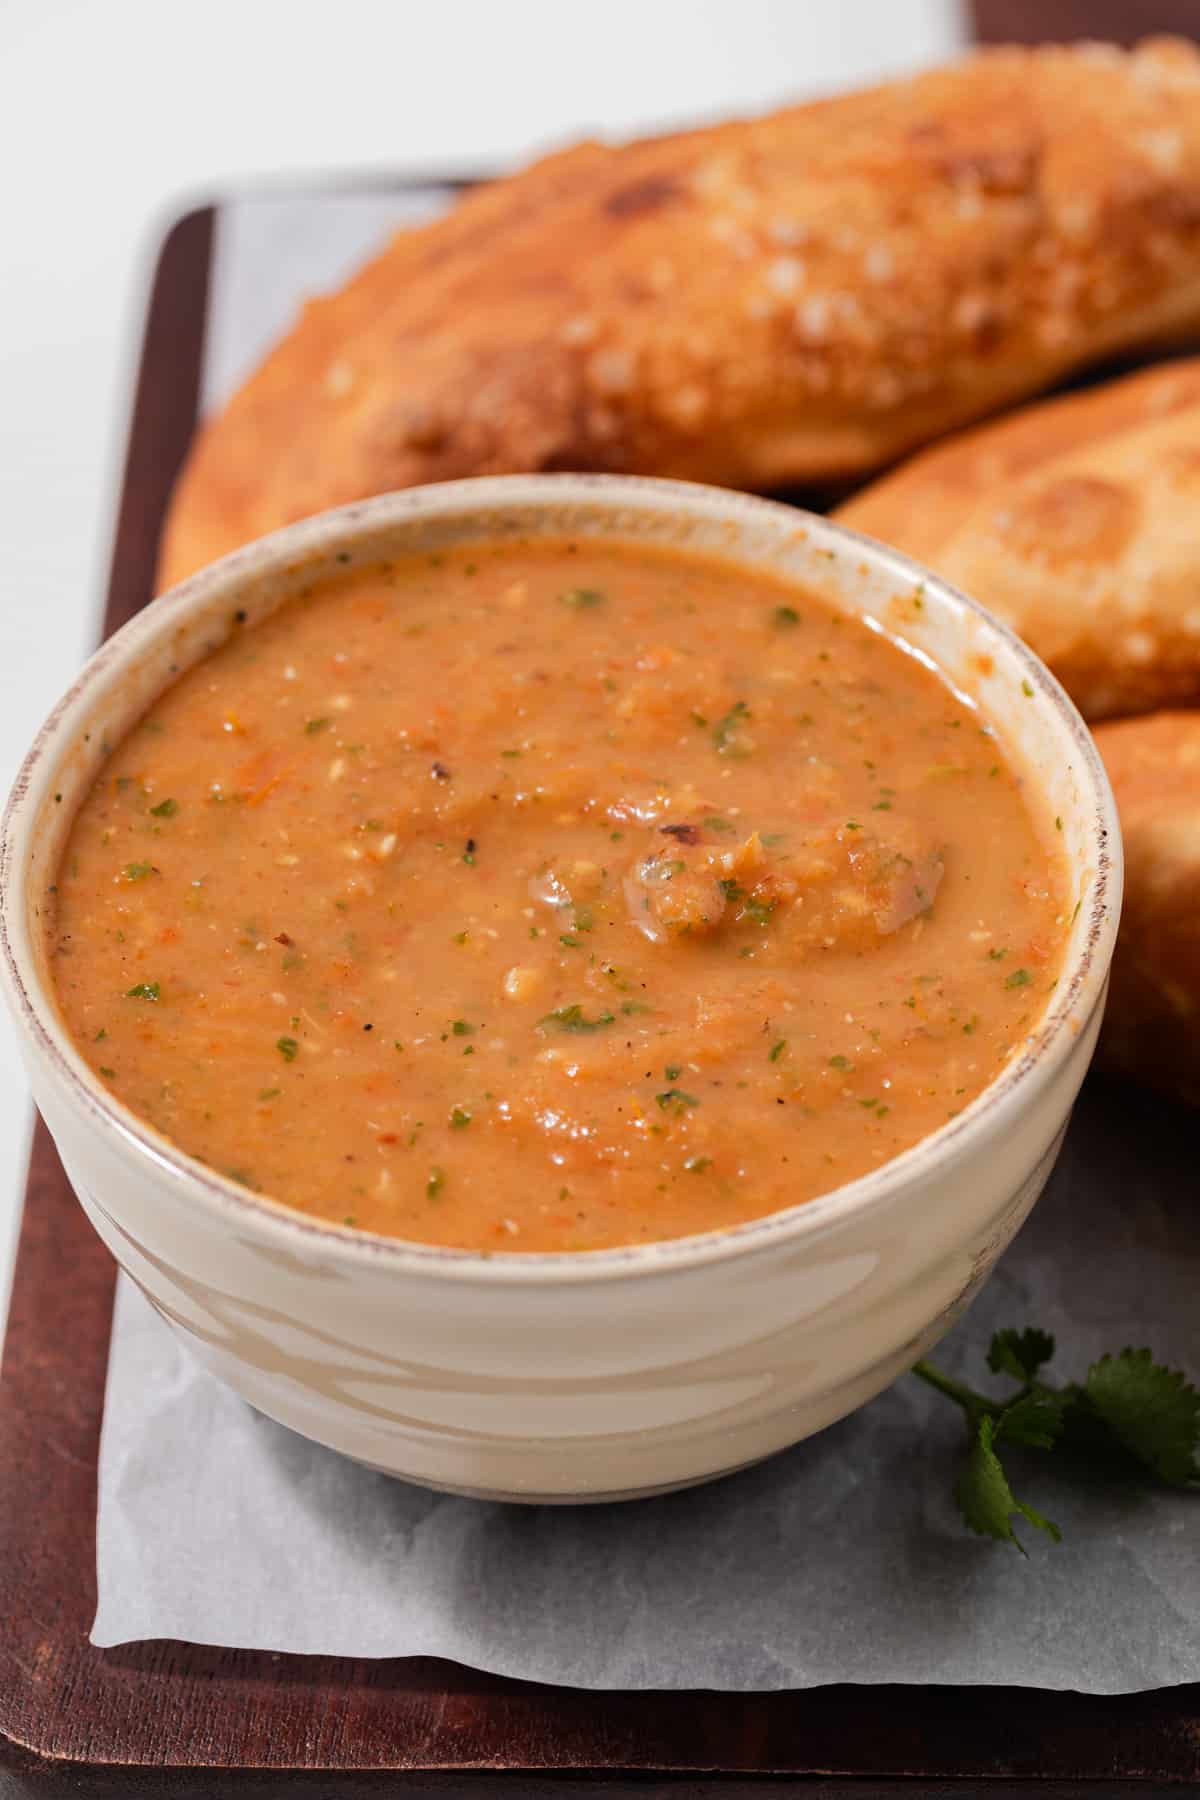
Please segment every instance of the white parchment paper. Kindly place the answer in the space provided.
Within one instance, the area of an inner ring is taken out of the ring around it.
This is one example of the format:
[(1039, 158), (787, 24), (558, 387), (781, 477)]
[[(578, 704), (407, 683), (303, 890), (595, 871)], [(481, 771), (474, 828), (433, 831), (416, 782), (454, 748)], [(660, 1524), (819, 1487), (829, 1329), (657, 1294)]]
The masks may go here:
[[(436, 1655), (514, 1676), (588, 1687), (769, 1689), (839, 1682), (1007, 1683), (1114, 1693), (1200, 1680), (1200, 1496), (1080, 1482), (1033, 1452), (1012, 1461), (1015, 1486), (1064, 1528), (1059, 1547), (1026, 1530), (1029, 1559), (966, 1532), (950, 1497), (963, 1435), (957, 1411), (910, 1376), (856, 1415), (758, 1468), (676, 1496), (598, 1508), (523, 1508), (445, 1497), (371, 1473), (265, 1420), (202, 1371), (137, 1292), (123, 1282), (114, 1331), (100, 1465), (97, 1645), (155, 1636), (281, 1651), (371, 1656)], [(985, 1385), (988, 1334), (999, 1325), (1037, 1323), (1059, 1334), (1062, 1380), (1108, 1349), (1148, 1342), (1161, 1357), (1200, 1373), (1200, 1218), (1189, 1146), (1196, 1117), (1099, 1083), (1081, 1103), (1052, 1185), (987, 1289), (936, 1355), (947, 1366)]]

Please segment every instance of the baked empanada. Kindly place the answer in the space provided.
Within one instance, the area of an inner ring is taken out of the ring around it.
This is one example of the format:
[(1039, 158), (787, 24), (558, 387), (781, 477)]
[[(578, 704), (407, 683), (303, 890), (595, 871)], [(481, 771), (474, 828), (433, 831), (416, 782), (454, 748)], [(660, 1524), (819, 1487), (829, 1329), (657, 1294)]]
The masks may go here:
[(1200, 1105), (1200, 713), (1164, 712), (1102, 726), (1095, 734), (1116, 794), (1125, 844), (1126, 864), (1125, 900), (1100, 1051), (1101, 1060), (1139, 1080)]
[(1148, 343), (1200, 325), (1200, 54), (1181, 41), (1155, 40), (1127, 53), (1105, 45), (994, 50), (879, 88), (744, 121), (618, 147), (584, 144), (471, 194), (446, 218), (401, 234), (340, 292), (311, 303), (292, 330), (199, 438), (171, 511), (161, 568), (165, 583), (285, 521), (374, 492), (469, 474), (562, 469), (641, 471), (760, 488), (863, 474), (1118, 347)]
[(841, 521), (902, 547), (998, 614), (1017, 630), (1058, 676), (1087, 717), (1097, 719), (1200, 699), (1200, 363), (1200, 358), (1168, 363), (1130, 377), (1026, 408), (926, 451), (840, 508)]

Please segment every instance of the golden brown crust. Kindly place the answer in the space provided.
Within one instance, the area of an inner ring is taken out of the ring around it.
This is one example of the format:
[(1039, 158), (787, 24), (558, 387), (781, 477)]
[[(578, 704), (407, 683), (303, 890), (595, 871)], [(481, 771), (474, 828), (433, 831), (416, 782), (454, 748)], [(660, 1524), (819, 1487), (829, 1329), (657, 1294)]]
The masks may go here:
[(446, 219), (401, 235), (337, 295), (315, 302), (198, 442), (170, 518), (161, 572), (170, 581), (259, 533), (336, 502), (399, 486), (473, 473), (562, 468), (630, 469), (759, 487), (863, 472), (1048, 382), (1096, 354), (1200, 325), (1200, 54), (1165, 39), (1126, 53), (1103, 46), (989, 51), (907, 81), (750, 121), (614, 148), (585, 144), (471, 196)]
[(1126, 892), (1101, 1048), (1101, 1060), (1141, 1081), (1200, 1105), (1200, 712), (1175, 712), (1101, 726), (1096, 735), (1117, 798), (1126, 852)]
[(927, 451), (852, 499), (838, 513), (843, 522), (907, 550), (1007, 620), (1047, 662), (1088, 718), (1096, 719), (1200, 700), (1200, 363), (1200, 358), (1177, 361), (1085, 392), (1034, 405)]

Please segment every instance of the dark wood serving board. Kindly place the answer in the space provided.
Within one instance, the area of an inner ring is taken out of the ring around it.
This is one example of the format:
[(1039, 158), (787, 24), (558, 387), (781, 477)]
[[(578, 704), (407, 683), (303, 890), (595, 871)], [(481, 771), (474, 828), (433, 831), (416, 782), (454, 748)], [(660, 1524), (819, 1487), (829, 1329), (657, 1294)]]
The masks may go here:
[[(839, 1687), (769, 1694), (585, 1692), (505, 1680), (434, 1660), (357, 1661), (223, 1650), (162, 1641), (98, 1651), (87, 1640), (95, 1605), (96, 1467), (116, 1272), (73, 1198), (45, 1128), (35, 1134), (0, 1386), (0, 1796), (293, 1796), (550, 1795), (582, 1783), (605, 1795), (776, 1795), (797, 1786), (818, 1797), (881, 1795), (1144, 1796), (1200, 1791), (1200, 1685), (1115, 1698), (1005, 1688)], [(106, 633), (127, 620), (150, 598), (161, 518), (197, 416), (217, 209), (204, 207), (178, 221), (162, 248), (149, 301), (105, 616)], [(1165, 27), (1200, 32), (1200, 0), (1159, 5), (978, 2), (980, 36), (1129, 35)], [(1095, 1092), (1081, 1108), (1106, 1104)]]

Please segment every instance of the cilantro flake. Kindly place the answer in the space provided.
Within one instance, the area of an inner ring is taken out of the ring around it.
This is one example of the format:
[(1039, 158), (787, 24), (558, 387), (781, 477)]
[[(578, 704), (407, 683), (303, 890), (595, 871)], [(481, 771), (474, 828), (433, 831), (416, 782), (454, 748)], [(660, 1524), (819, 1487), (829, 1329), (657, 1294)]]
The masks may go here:
[(573, 1033), (591, 1033), (602, 1029), (614, 1023), (614, 1015), (606, 1012), (599, 1014), (593, 1019), (587, 1018), (580, 1004), (574, 1003), (559, 1008), (544, 1016), (538, 1022), (538, 1029), (556, 1028)]
[(750, 709), (745, 701), (738, 700), (712, 728), (713, 743), (719, 755), (735, 758), (741, 758), (748, 754), (750, 748), (741, 732), (741, 727), (750, 717)]
[(698, 1098), (676, 1087), (672, 1087), (655, 1095), (656, 1102), (661, 1110), (671, 1112), (680, 1117), (689, 1109), (697, 1107), (701, 1104)]

